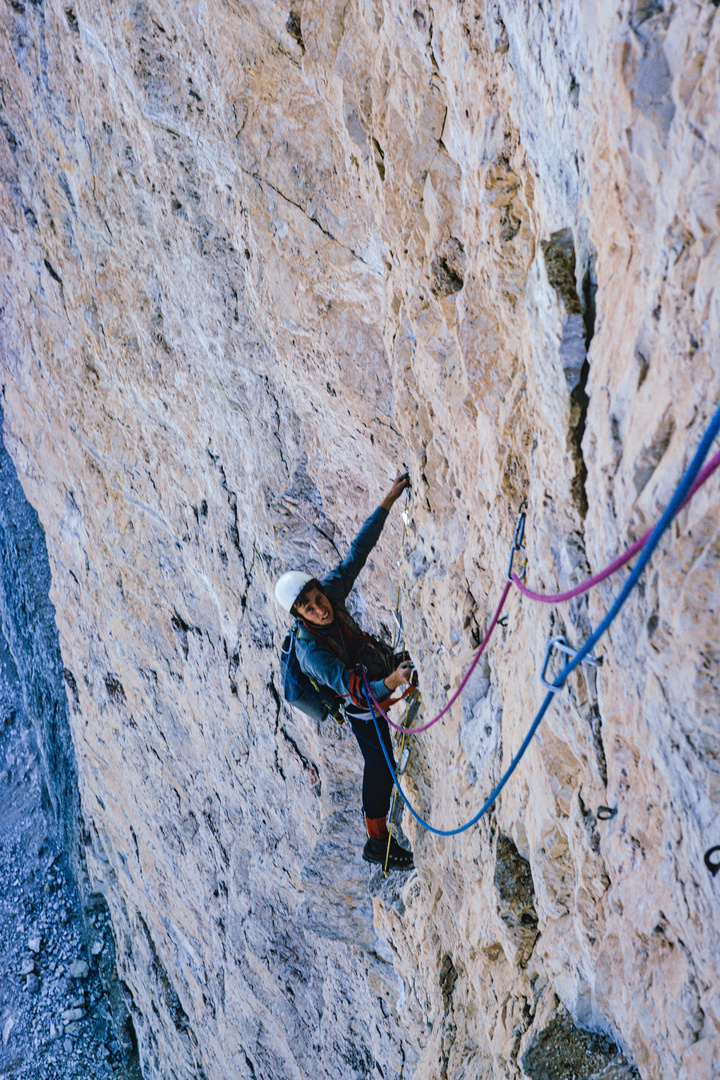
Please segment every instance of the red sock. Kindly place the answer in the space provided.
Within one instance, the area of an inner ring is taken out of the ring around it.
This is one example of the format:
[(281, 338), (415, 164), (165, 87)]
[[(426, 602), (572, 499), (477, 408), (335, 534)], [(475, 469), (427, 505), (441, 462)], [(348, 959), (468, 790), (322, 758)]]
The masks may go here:
[(389, 834), (385, 817), (377, 818), (372, 818), (366, 817), (366, 825), (369, 838), (381, 840), (386, 840)]

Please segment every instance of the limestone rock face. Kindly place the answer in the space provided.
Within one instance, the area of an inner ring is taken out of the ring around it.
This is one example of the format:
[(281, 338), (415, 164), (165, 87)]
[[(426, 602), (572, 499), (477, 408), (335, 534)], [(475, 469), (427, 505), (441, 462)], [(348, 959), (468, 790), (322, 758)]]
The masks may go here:
[[(648, 527), (664, 509), (720, 397), (720, 21), (713, 1), (567, 0), (557, 5), (505, 0), (253, 0), (234, 2), (13, 0), (0, 10), (0, 374), (5, 444), (45, 532), (92, 887), (106, 896), (146, 1078), (536, 1077), (709, 1078), (720, 1061), (719, 886), (702, 857), (719, 839), (720, 516), (714, 477), (668, 531), (638, 588), (599, 647), (604, 664), (573, 673), (495, 807), (472, 831), (440, 839), (404, 817), (418, 872), (385, 880), (361, 861), (360, 756), (348, 726), (317, 728), (283, 704), (277, 659), (286, 623), (273, 601), (273, 582), (287, 567), (330, 568), (404, 462), (414, 483), (404, 535), (397, 506), (355, 592), (355, 612), (367, 628), (389, 633), (397, 593), (429, 720), (465, 670), (502, 591), (518, 505), (527, 499), (527, 582), (552, 593), (602, 567)], [(404, 786), (420, 813), (445, 830), (472, 817), (517, 750), (544, 695), (538, 676), (551, 636), (582, 644), (618, 592), (622, 573), (586, 597), (556, 608), (509, 597), (508, 616), (451, 714), (413, 743)]]

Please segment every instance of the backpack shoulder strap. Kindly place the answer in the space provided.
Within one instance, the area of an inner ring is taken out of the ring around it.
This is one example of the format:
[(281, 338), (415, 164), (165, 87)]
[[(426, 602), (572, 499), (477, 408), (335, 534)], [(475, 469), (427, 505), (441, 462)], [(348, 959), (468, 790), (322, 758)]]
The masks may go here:
[[(343, 664), (347, 664), (347, 657), (345, 648), (341, 651), (332, 639), (328, 637), (319, 630), (314, 631), (301, 622), (296, 622), (296, 639), (302, 641), (312, 641), (319, 642), (321, 647), (334, 653)], [(341, 628), (341, 636), (344, 647), (345, 643)]]

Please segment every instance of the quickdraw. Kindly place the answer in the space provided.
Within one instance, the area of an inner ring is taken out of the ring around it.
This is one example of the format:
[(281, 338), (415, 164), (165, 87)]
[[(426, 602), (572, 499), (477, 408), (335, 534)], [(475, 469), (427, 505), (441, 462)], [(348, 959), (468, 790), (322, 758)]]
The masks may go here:
[[(485, 637), (457, 691), (437, 716), (419, 728), (404, 728), (390, 720), (371, 693), (364, 669), (361, 665), (364, 696), (373, 719), (386, 762), (394, 779), (397, 792), (412, 815), (421, 826), (436, 835), (449, 836), (464, 832), (478, 822), (494, 803), (525, 753), (555, 695), (575, 668), (588, 659), (596, 664), (598, 659), (591, 657), (592, 649), (613, 622), (636, 586), (652, 554), (675, 517), (720, 465), (720, 451), (703, 467), (703, 462), (720, 430), (720, 407), (711, 419), (691, 462), (661, 518), (654, 527), (600, 573), (566, 593), (552, 597), (532, 593), (523, 586), (518, 575), (511, 573), (515, 551), (523, 550), (524, 528), (524, 510), (521, 506), (513, 538), (508, 574), (502, 596)], [(525, 596), (545, 602), (560, 602), (578, 595), (604, 579), (639, 553), (638, 560), (607, 614), (582, 647), (572, 653), (566, 665), (553, 682), (520, 747), (507, 769), (481, 808), (468, 822), (454, 829), (444, 830), (433, 827), (418, 814), (409, 802), (399, 783), (398, 776), (380, 735), (376, 710), (397, 730), (410, 734), (427, 730), (443, 716), (459, 696), (486, 646), (499, 619), (510, 588), (515, 584)], [(720, 871), (720, 862), (712, 861), (712, 855), (720, 849), (720, 844), (706, 853), (705, 862), (713, 876)]]

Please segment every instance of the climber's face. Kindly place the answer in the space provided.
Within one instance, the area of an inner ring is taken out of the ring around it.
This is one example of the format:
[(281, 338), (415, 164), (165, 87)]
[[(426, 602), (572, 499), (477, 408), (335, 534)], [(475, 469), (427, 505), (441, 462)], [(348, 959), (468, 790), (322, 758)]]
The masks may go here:
[(334, 620), (334, 611), (328, 598), (319, 588), (313, 587), (296, 607), (299, 614), (307, 623), (320, 627), (330, 625)]

